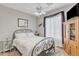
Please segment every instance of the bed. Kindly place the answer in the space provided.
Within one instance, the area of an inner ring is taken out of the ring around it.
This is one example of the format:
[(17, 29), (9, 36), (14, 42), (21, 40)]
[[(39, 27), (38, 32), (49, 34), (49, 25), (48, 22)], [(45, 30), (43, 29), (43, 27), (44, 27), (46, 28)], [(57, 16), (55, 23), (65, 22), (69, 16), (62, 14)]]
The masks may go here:
[(32, 31), (33, 30), (27, 29), (18, 29), (20, 30), (16, 30), (13, 34), (13, 46), (15, 46), (20, 52), (23, 56), (46, 56), (48, 52), (49, 54), (52, 50), (54, 54), (55, 50), (55, 46), (54, 39), (51, 37), (46, 37), (48, 38), (45, 37), (35, 36)]

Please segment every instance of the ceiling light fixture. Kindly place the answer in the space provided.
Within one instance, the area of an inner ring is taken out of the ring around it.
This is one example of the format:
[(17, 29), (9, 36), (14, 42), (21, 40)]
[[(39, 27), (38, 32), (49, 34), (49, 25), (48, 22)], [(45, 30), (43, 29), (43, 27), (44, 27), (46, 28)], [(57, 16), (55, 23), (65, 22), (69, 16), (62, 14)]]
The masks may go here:
[(36, 9), (37, 12), (34, 13), (38, 16), (47, 14), (46, 13), (45, 10), (44, 12), (42, 6), (39, 4), (38, 8), (37, 6)]

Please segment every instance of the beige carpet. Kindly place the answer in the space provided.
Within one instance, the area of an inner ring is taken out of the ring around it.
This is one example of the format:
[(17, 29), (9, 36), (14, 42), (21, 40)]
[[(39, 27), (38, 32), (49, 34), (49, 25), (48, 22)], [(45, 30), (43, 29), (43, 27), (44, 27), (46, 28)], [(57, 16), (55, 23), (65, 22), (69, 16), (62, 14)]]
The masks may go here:
[[(6, 52), (0, 53), (0, 56), (21, 56), (20, 52), (16, 49), (15, 48), (10, 51), (8, 51)], [(64, 52), (63, 48), (59, 47), (56, 47), (55, 49), (55, 53), (51, 53), (47, 55), (49, 56), (64, 56), (68, 55)]]

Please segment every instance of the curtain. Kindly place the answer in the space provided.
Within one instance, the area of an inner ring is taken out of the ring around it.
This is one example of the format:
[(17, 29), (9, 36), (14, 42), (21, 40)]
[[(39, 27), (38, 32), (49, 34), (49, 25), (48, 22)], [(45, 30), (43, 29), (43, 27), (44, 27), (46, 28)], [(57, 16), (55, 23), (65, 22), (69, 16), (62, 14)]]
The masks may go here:
[(62, 14), (60, 13), (56, 15), (51, 17), (46, 18), (46, 24), (45, 22), (46, 28), (46, 37), (53, 37), (55, 41), (55, 45), (58, 46), (62, 46)]

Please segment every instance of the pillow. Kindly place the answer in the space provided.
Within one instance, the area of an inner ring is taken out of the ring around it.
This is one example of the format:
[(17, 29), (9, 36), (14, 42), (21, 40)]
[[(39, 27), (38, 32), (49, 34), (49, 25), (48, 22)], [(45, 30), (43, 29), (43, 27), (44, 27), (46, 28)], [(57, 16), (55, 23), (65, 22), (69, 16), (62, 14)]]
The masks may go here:
[(26, 33), (27, 36), (30, 37), (34, 36), (34, 34), (32, 33)]
[(26, 33), (18, 33), (14, 35), (16, 36), (14, 37), (19, 38), (23, 38), (27, 36)]

